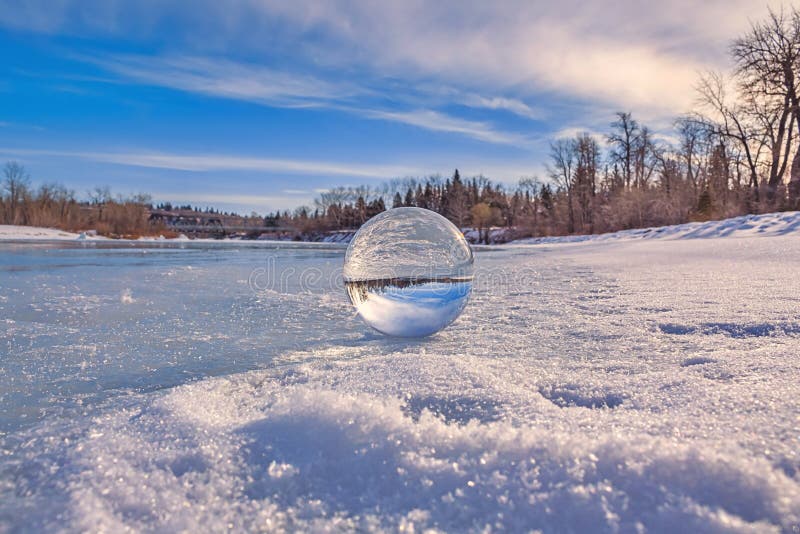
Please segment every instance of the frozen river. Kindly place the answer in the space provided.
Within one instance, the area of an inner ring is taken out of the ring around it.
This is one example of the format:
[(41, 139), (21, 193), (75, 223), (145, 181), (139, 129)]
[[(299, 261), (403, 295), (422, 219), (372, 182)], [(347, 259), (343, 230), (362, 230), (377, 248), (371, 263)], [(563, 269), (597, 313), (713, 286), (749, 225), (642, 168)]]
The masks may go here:
[(798, 531), (800, 522), (800, 295), (795, 274), (800, 263), (800, 236), (788, 236), (609, 242), (500, 247), (477, 252), (475, 292), (463, 315), (445, 331), (423, 341), (391, 340), (369, 330), (354, 314), (341, 283), (342, 247), (176, 244), (0, 244), (0, 529), (125, 530), (344, 530), (387, 529), (599, 531)]
[[(32, 422), (68, 411), (70, 415), (81, 414), (109, 396), (161, 389), (203, 377), (269, 367), (278, 354), (364, 329), (349, 317), (340, 276), (344, 247), (246, 244), (68, 242), (36, 244), (0, 244), (0, 340), (3, 357), (0, 366), (0, 432), (13, 431)], [(334, 301), (342, 306), (319, 306), (317, 301)]]

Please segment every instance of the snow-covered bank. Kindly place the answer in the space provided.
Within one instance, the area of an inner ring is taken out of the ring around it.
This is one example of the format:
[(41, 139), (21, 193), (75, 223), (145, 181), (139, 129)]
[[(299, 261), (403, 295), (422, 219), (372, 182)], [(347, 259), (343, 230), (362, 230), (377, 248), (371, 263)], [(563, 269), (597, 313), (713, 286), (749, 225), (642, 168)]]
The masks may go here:
[(106, 239), (99, 236), (82, 233), (73, 233), (57, 229), (14, 225), (0, 225), (0, 241), (17, 240), (52, 240), (50, 241), (89, 239)]
[[(721, 237), (739, 237), (784, 235), (795, 232), (800, 232), (800, 212), (779, 212), (759, 215), (750, 215), (715, 221), (650, 228), (628, 230), (603, 234), (526, 238), (512, 241), (513, 244), (545, 244), (646, 239), (687, 239)], [(103, 237), (84, 233), (78, 234), (55, 229), (23, 226), (0, 225), (0, 240), (48, 240), (107, 239)], [(354, 231), (339, 231), (305, 237), (302, 241), (313, 243), (347, 244), (354, 235)], [(170, 242), (175, 241), (226, 242), (255, 241), (240, 239), (188, 238), (182, 235), (178, 237), (165, 239), (163, 236), (143, 237), (138, 241)], [(510, 232), (508, 228), (491, 228), (489, 240), (493, 243), (501, 243), (508, 239)], [(478, 230), (471, 228), (467, 228), (463, 230), (470, 243), (477, 243), (479, 239)], [(289, 242), (289, 238), (282, 240), (263, 239), (268, 242)]]
[(291, 247), (295, 246), (306, 247), (317, 247), (322, 249), (346, 245), (353, 232), (348, 232), (345, 238), (338, 234), (330, 238), (317, 241), (304, 241), (228, 238), (221, 239), (213, 238), (190, 238), (182, 234), (174, 238), (166, 238), (162, 236), (145, 236), (134, 239), (120, 239), (101, 236), (91, 231), (76, 233), (49, 228), (14, 225), (0, 225), (0, 242), (31, 242), (38, 241), (63, 242), (104, 241), (110, 244), (117, 243), (133, 246), (139, 245), (178, 244), (176, 245), (209, 244), (231, 247), (271, 247), (277, 245)]
[(781, 212), (757, 215), (749, 215), (720, 220), (641, 229), (635, 229), (603, 234), (528, 238), (512, 241), (515, 244), (577, 243), (575, 242), (644, 239), (705, 239), (719, 237), (745, 237), (785, 235), (796, 232), (800, 233), (800, 212)]

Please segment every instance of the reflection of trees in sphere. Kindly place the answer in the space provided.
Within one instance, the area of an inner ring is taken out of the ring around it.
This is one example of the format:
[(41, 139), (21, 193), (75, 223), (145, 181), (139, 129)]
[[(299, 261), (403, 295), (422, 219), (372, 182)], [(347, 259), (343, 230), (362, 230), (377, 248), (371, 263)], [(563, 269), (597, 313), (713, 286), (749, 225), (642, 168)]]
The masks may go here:
[(466, 306), (472, 288), (473, 262), (472, 251), (460, 231), (445, 218), (431, 211), (420, 208), (406, 207), (386, 211), (369, 220), (355, 235), (347, 250), (344, 267), (344, 279), (349, 298), (367, 324), (385, 334), (406, 337), (419, 337), (432, 334), (442, 329), (455, 320)]

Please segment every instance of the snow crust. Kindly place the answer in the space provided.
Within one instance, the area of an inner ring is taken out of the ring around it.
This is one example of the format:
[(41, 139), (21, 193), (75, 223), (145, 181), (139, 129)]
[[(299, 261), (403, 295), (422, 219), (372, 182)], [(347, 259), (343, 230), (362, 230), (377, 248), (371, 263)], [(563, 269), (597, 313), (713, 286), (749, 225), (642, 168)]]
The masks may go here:
[[(339, 288), (305, 291), (264, 290), (254, 295), (235, 294), (243, 315), (226, 309), (217, 321), (225, 330), (240, 322), (248, 352), (270, 360), (267, 366), (153, 391), (124, 390), (77, 417), (49, 418), (4, 436), (0, 458), (0, 530), (133, 531), (395, 531), (694, 532), (795, 532), (800, 524), (800, 297), (794, 275), (800, 262), (800, 238), (781, 214), (758, 222), (778, 221), (760, 233), (735, 222), (728, 238), (703, 225), (670, 233), (674, 239), (607, 239), (571, 245), (510, 246), (478, 251), (472, 301), (452, 327), (418, 343), (375, 335), (355, 317)], [(186, 273), (171, 266), (183, 291), (202, 286), (209, 300), (226, 277), (210, 263)], [(0, 337), (11, 356), (22, 353), (35, 337), (17, 321), (13, 339)], [(163, 358), (176, 358), (174, 341), (155, 325), (148, 332)], [(263, 327), (265, 315), (290, 318), (279, 326), (295, 339), (291, 347), (274, 345), (278, 330)], [(147, 301), (155, 277), (145, 287), (133, 286), (131, 303), (118, 305), (130, 311)], [(229, 336), (211, 348), (222, 353), (237, 340)], [(205, 336), (222, 335), (209, 319)], [(696, 240), (706, 230), (717, 237)], [(169, 293), (169, 285), (151, 290)]]
[[(207, 531), (232, 530), (339, 530), (433, 528), (453, 531), (478, 530), (616, 531), (642, 528), (652, 531), (738, 531), (775, 532), (795, 526), (800, 511), (798, 483), (763, 458), (704, 439), (691, 444), (676, 437), (614, 431), (613, 417), (601, 412), (596, 431), (570, 431), (569, 424), (548, 428), (492, 420), (499, 401), (491, 395), (481, 401), (469, 396), (389, 398), (353, 391), (351, 374), (364, 372), (364, 363), (319, 370), (302, 367), (279, 373), (252, 373), (180, 387), (162, 396), (131, 403), (93, 419), (87, 428), (53, 436), (39, 435), (26, 445), (47, 448), (47, 458), (27, 458), (39, 470), (37, 483), (46, 494), (15, 504), (45, 510), (63, 507), (64, 516), (31, 514), (29, 527), (48, 529), (61, 526), (80, 531), (167, 530)], [(379, 361), (379, 368), (424, 369), (438, 374), (441, 362), (405, 357), (395, 362)], [(532, 400), (543, 411), (560, 410)]]

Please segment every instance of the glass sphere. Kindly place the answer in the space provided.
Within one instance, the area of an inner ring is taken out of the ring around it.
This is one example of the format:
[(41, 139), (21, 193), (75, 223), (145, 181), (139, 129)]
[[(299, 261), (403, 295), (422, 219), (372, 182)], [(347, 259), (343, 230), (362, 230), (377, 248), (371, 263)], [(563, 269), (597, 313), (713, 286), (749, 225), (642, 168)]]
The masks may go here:
[(451, 323), (460, 315), (467, 303), (472, 289), (473, 271), (473, 256), (471, 248), (458, 228), (441, 215), (422, 208), (404, 207), (385, 211), (366, 222), (353, 237), (346, 252), (343, 275), (348, 296), (363, 320), (371, 327), (387, 335), (405, 337), (422, 337), (436, 333)]

